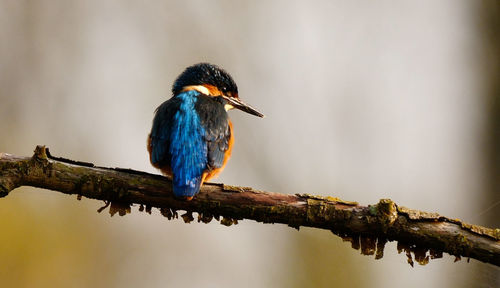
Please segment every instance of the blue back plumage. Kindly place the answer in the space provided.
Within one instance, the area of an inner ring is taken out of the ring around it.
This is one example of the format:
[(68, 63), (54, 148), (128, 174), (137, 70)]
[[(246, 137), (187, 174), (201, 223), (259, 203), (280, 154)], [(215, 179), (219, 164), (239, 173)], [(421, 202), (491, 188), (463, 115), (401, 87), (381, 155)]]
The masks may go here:
[(195, 104), (198, 100), (199, 92), (191, 90), (179, 94), (162, 104), (158, 109), (153, 124), (153, 128), (151, 133), (152, 141), (152, 162), (161, 166), (170, 166), (173, 176), (173, 187), (174, 195), (180, 197), (191, 197), (198, 193), (201, 185), (202, 175), (207, 166), (207, 146), (204, 140), (205, 130), (202, 126), (199, 116), (195, 109)]
[(172, 155), (171, 162), (171, 166), (173, 174), (173, 188), (175, 196), (186, 196), (191, 197), (198, 193), (200, 188), (202, 175), (207, 165), (207, 148), (204, 139), (205, 131), (201, 124), (199, 116), (194, 108), (199, 92), (191, 90), (181, 93), (176, 96), (181, 102), (179, 109), (175, 114), (171, 129), (169, 153)]
[(231, 136), (229, 127), (227, 114), (220, 99), (204, 95), (194, 90), (189, 90), (178, 94), (163, 103), (157, 109), (151, 132), (151, 162), (161, 168), (170, 168), (173, 176), (173, 190), (176, 197), (191, 197), (199, 192), (203, 173), (222, 166), (225, 153), (229, 148), (228, 143)]

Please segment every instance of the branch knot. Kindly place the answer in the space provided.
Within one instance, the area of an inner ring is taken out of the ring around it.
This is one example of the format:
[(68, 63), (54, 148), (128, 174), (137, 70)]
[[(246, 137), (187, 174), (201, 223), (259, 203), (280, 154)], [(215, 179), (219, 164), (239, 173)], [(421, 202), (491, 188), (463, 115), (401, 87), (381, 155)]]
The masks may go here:
[(33, 158), (37, 160), (48, 160), (47, 151), (47, 150), (46, 146), (42, 145), (37, 145), (34, 151), (34, 153)]
[(381, 227), (383, 232), (386, 233), (390, 226), (395, 222), (398, 217), (397, 208), (396, 204), (390, 199), (381, 199), (377, 205), (377, 217), (382, 226)]

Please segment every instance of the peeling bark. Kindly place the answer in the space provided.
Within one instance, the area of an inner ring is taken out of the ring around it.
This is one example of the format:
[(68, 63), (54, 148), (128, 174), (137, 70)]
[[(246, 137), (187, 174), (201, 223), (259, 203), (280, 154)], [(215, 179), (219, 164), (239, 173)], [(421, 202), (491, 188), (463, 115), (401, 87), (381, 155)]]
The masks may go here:
[(453, 255), (473, 258), (485, 262), (500, 266), (500, 229), (492, 229), (465, 223), (457, 219), (451, 219), (438, 214), (409, 209), (398, 205), (389, 199), (383, 199), (375, 205), (362, 206), (355, 202), (346, 201), (332, 197), (322, 197), (305, 194), (289, 195), (255, 190), (249, 187), (241, 187), (210, 183), (205, 184), (198, 195), (191, 201), (176, 199), (173, 195), (170, 180), (166, 177), (128, 169), (98, 167), (90, 163), (75, 161), (50, 155), (48, 148), (37, 146), (33, 157), (20, 157), (0, 152), (0, 197), (5, 197), (14, 189), (21, 186), (33, 186), (105, 201), (106, 205), (101, 211), (111, 203), (109, 213), (123, 215), (130, 213), (132, 204), (140, 204), (139, 211), (151, 212), (152, 207), (159, 208), (162, 215), (170, 219), (178, 218), (177, 210), (187, 211), (181, 216), (186, 223), (194, 220), (192, 212), (198, 212), (198, 222), (209, 223), (214, 217), (225, 225), (237, 224), (237, 220), (250, 219), (265, 223), (282, 223), (298, 229), (303, 226), (330, 230), (344, 239), (352, 243), (352, 247), (367, 255), (375, 255), (376, 260), (382, 258), (384, 246), (387, 241), (398, 241), (398, 252), (405, 251), (409, 263), (413, 266), (412, 251), (416, 261), (421, 264), (426, 264), (430, 259), (442, 257), (442, 251)]

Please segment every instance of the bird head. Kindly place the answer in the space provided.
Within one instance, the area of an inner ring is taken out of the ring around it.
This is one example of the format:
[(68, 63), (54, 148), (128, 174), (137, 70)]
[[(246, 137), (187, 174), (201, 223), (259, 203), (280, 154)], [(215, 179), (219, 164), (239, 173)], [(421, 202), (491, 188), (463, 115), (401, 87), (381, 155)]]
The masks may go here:
[(185, 71), (180, 74), (174, 83), (172, 90), (173, 94), (175, 95), (183, 91), (194, 90), (211, 97), (221, 97), (224, 101), (224, 107), (226, 111), (235, 108), (253, 115), (261, 117), (265, 116), (249, 105), (245, 103), (239, 98), (237, 85), (229, 74), (218, 66), (206, 63), (199, 63), (186, 68)]

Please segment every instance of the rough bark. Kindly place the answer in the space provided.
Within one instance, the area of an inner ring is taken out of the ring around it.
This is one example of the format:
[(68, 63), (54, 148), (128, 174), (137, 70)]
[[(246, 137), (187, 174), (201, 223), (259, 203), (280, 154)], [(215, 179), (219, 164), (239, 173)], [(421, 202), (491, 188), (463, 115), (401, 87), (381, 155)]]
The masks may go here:
[(451, 219), (435, 213), (429, 213), (401, 207), (389, 199), (383, 199), (375, 205), (362, 206), (355, 202), (351, 202), (332, 197), (322, 197), (305, 194), (292, 195), (260, 191), (251, 188), (209, 183), (205, 184), (198, 195), (191, 201), (180, 200), (173, 197), (170, 179), (161, 176), (128, 169), (96, 167), (92, 164), (51, 156), (48, 149), (43, 146), (37, 146), (33, 157), (20, 157), (0, 152), (0, 197), (5, 197), (14, 189), (21, 186), (33, 186), (105, 201), (111, 205), (110, 213), (123, 215), (130, 212), (131, 204), (140, 204), (139, 211), (151, 212), (151, 207), (158, 207), (162, 215), (170, 219), (178, 217), (177, 210), (183, 210), (187, 212), (180, 216), (187, 222), (194, 220), (191, 212), (198, 212), (198, 221), (207, 223), (215, 218), (225, 225), (235, 224), (242, 219), (250, 219), (265, 223), (282, 223), (298, 229), (303, 226), (330, 230), (344, 239), (350, 241), (355, 249), (360, 249), (363, 254), (374, 255), (376, 259), (382, 258), (384, 245), (388, 241), (398, 240), (398, 251), (405, 251), (409, 262), (413, 266), (412, 251), (415, 260), (421, 264), (426, 264), (430, 259), (441, 257), (443, 251), (458, 257), (468, 257), (500, 266), (500, 229), (492, 229), (465, 223), (457, 219)]

